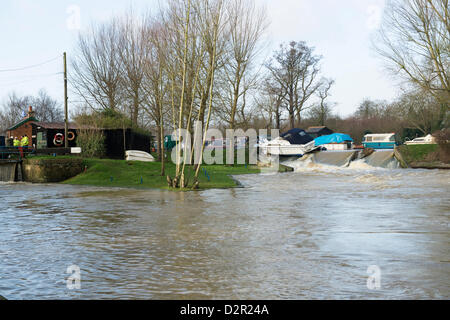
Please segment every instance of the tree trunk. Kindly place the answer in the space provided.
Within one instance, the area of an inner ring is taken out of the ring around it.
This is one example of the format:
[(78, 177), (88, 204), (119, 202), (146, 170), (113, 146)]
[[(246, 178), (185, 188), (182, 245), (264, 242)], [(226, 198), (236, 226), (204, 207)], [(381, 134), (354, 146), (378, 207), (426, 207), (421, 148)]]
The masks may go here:
[(290, 125), (290, 129), (296, 128), (295, 127), (295, 114), (293, 110), (289, 110), (289, 115)]
[(278, 110), (277, 109), (276, 116), (276, 128), (279, 129), (280, 129), (280, 114)]
[(162, 119), (161, 121), (158, 129), (159, 131), (159, 143), (158, 150), (160, 150), (159, 154), (161, 163), (161, 176), (164, 176), (165, 174), (165, 157), (164, 138), (164, 132), (162, 124)]
[(162, 146), (163, 142), (161, 138), (161, 127), (158, 123), (157, 128), (157, 153), (158, 161), (162, 161)]
[(133, 114), (132, 123), (134, 127), (138, 127), (138, 115), (139, 105), (138, 98), (136, 95), (133, 100)]

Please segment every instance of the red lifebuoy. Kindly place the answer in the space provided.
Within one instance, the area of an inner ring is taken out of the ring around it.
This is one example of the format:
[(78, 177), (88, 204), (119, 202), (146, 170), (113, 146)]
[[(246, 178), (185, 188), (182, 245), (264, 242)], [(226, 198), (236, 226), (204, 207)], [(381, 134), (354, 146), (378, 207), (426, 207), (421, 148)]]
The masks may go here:
[(57, 133), (54, 137), (53, 142), (55, 146), (59, 147), (63, 145), (64, 141), (64, 135), (60, 133)]
[(68, 134), (68, 141), (73, 141), (75, 139), (75, 135), (73, 131), (69, 131)]

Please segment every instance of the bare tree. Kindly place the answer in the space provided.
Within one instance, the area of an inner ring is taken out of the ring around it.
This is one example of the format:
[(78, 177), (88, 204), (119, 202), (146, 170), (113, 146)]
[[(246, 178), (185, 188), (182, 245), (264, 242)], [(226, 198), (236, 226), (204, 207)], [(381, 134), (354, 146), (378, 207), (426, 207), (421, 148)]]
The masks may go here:
[(261, 51), (262, 47), (260, 43), (263, 35), (268, 26), (265, 8), (258, 8), (253, 0), (233, 0), (228, 3), (227, 10), (228, 19), (226, 24), (227, 42), (227, 52), (223, 75), (225, 79), (225, 107), (226, 120), (230, 128), (234, 128), (236, 123), (236, 117), (238, 112), (245, 118), (244, 110), (246, 105), (245, 100), (245, 96), (248, 90), (256, 85), (258, 76), (253, 68), (256, 58)]
[(149, 19), (145, 24), (146, 28), (145, 42), (146, 46), (146, 56), (144, 71), (145, 75), (144, 80), (144, 91), (147, 98), (147, 103), (144, 107), (144, 109), (157, 126), (157, 139), (158, 143), (157, 148), (159, 161), (161, 161), (161, 175), (165, 175), (164, 142), (164, 129), (165, 117), (167, 113), (166, 100), (169, 89), (169, 84), (167, 72), (167, 62), (168, 48), (166, 39), (165, 28), (160, 22)]
[(384, 111), (386, 104), (387, 106), (387, 101), (375, 101), (365, 97), (358, 107), (354, 115), (360, 119), (361, 119), (365, 120), (373, 118), (380, 117)]
[(25, 111), (26, 113), (27, 106), (31, 105), (32, 97), (28, 96), (24, 96), (22, 97), (18, 96), (15, 92), (11, 92), (8, 96), (3, 103), (2, 109), (0, 112), (0, 122), (1, 126), (0, 128), (0, 132), (4, 132), (8, 128), (12, 126), (23, 118)]
[(418, 91), (406, 92), (396, 101), (392, 104), (397, 117), (405, 120), (407, 124), (420, 130), (424, 135), (432, 133), (436, 130), (440, 129), (440, 122), (439, 113), (440, 105), (432, 95), (427, 91), (422, 90)]
[(138, 126), (138, 119), (141, 112), (146, 101), (143, 89), (144, 73), (144, 69), (146, 62), (146, 52), (147, 48), (145, 39), (146, 33), (143, 19), (136, 19), (130, 10), (119, 23), (119, 32), (117, 47), (119, 48), (118, 52), (118, 56), (120, 60), (122, 88), (123, 88), (123, 95), (121, 100), (129, 107), (130, 118), (134, 126)]
[(43, 89), (41, 89), (36, 97), (31, 98), (31, 105), (34, 109), (36, 118), (41, 121), (46, 122), (60, 122), (64, 121), (64, 114), (62, 104), (48, 95), (48, 93)]
[(327, 119), (331, 116), (333, 105), (326, 101), (330, 95), (330, 90), (334, 84), (334, 80), (330, 79), (323, 79), (321, 87), (317, 91), (317, 95), (320, 101), (312, 107), (308, 112), (309, 118), (316, 120), (318, 124), (324, 126)]
[(122, 69), (118, 43), (120, 43), (120, 26), (116, 18), (110, 22), (96, 27), (92, 26), (88, 33), (79, 35), (78, 44), (78, 50), (72, 61), (72, 72), (70, 78), (77, 94), (94, 109), (98, 108), (115, 110), (119, 108), (123, 96), (121, 87), (122, 75), (121, 71)]
[(379, 32), (377, 41), (374, 45), (376, 49), (387, 61), (393, 72), (403, 76), (415, 85), (423, 90), (428, 91), (439, 101), (444, 104), (442, 108), (448, 108), (448, 101), (450, 101), (450, 83), (449, 79), (450, 61), (450, 25), (449, 4), (448, 0), (390, 0), (387, 4), (383, 22)]
[(318, 89), (321, 85), (319, 78), (320, 67), (319, 64), (322, 57), (314, 55), (313, 48), (308, 47), (305, 42), (299, 42), (291, 41), (288, 47), (281, 45), (279, 50), (274, 53), (274, 61), (266, 64), (271, 76), (277, 83), (284, 95), (285, 104), (288, 112), (290, 125), (291, 128), (295, 127), (295, 120), (301, 122), (301, 113), (305, 108), (306, 103)]
[(218, 41), (220, 35), (223, 30), (223, 24), (224, 14), (223, 10), (224, 0), (217, 0), (212, 3), (206, 2), (207, 27), (212, 33), (212, 38), (209, 38), (210, 33), (205, 37), (205, 41), (211, 45), (213, 50), (210, 59), (210, 66), (208, 72), (208, 77), (210, 80), (210, 86), (208, 90), (209, 96), (207, 119), (206, 121), (205, 130), (202, 141), (202, 146), (200, 156), (200, 162), (195, 171), (195, 181), (193, 187), (198, 187), (198, 177), (203, 159), (203, 154), (206, 141), (206, 136), (211, 119), (214, 89), (214, 79), (217, 66), (216, 61), (217, 57)]
[(37, 96), (19, 96), (14, 92), (10, 93), (4, 102), (1, 110), (0, 111), (0, 131), (4, 131), (21, 120), (27, 113), (29, 106), (32, 106), (35, 113), (35, 117), (40, 121), (47, 122), (54, 122), (63, 121), (64, 117), (61, 103), (50, 97), (44, 89), (40, 89)]
[(269, 119), (270, 127), (280, 129), (281, 127), (282, 116), (284, 107), (286, 93), (282, 86), (276, 81), (269, 77), (264, 82), (260, 89), (260, 93), (259, 98), (256, 99), (258, 105), (263, 113), (269, 114)]

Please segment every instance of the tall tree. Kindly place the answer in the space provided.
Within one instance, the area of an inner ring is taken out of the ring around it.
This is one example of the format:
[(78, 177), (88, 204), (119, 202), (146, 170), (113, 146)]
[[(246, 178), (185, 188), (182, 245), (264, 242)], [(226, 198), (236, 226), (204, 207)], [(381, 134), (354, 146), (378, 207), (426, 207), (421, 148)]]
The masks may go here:
[(79, 35), (77, 47), (77, 52), (72, 61), (72, 73), (70, 73), (70, 79), (74, 87), (77, 94), (88, 104), (95, 109), (110, 109), (115, 110), (119, 108), (123, 96), (121, 83), (122, 79), (122, 71), (121, 60), (119, 55), (120, 31), (120, 25), (117, 19), (113, 19), (112, 21), (98, 26), (92, 26), (87, 33)]
[(120, 60), (121, 74), (121, 84), (123, 89), (122, 96), (122, 100), (128, 107), (130, 118), (134, 126), (138, 126), (138, 120), (146, 101), (143, 90), (144, 74), (143, 70), (145, 66), (147, 50), (145, 37), (147, 36), (145, 28), (145, 21), (142, 19), (136, 19), (132, 11), (130, 11), (119, 22), (119, 32), (117, 47), (119, 48), (118, 52), (118, 56)]
[(305, 109), (306, 103), (318, 89), (321, 85), (319, 77), (321, 57), (314, 54), (314, 49), (307, 46), (305, 42), (299, 42), (291, 41), (288, 46), (281, 45), (279, 50), (275, 52), (272, 61), (266, 65), (274, 81), (276, 81), (280, 88), (283, 92), (289, 117), (289, 123), (291, 128), (295, 127), (295, 120), (301, 122), (301, 112)]
[(147, 97), (144, 109), (156, 125), (157, 129), (157, 142), (158, 158), (161, 163), (161, 174), (165, 175), (164, 158), (164, 118), (167, 113), (166, 100), (169, 89), (168, 84), (167, 67), (167, 63), (166, 59), (168, 54), (168, 50), (164, 26), (160, 22), (149, 19), (145, 25), (146, 30), (145, 41), (146, 48), (145, 50), (144, 79), (143, 87), (146, 98)]
[(236, 117), (239, 110), (239, 104), (241, 104), (241, 114), (244, 115), (245, 100), (245, 96), (248, 90), (256, 85), (257, 75), (253, 69), (255, 63), (255, 59), (260, 52), (262, 47), (260, 44), (262, 37), (268, 25), (266, 12), (263, 7), (258, 8), (253, 0), (233, 0), (228, 3), (227, 12), (228, 19), (226, 24), (227, 42), (227, 52), (223, 75), (225, 79), (225, 103), (224, 107), (229, 128), (234, 129), (236, 122)]
[(310, 109), (308, 113), (310, 118), (314, 119), (320, 125), (324, 126), (327, 120), (330, 116), (333, 108), (332, 104), (326, 101), (330, 95), (330, 91), (335, 81), (331, 79), (322, 79), (322, 85), (317, 91), (317, 95), (320, 101)]
[(260, 90), (260, 99), (257, 99), (258, 103), (263, 111), (264, 112), (269, 114), (270, 121), (270, 127), (280, 129), (281, 127), (282, 116), (285, 102), (286, 93), (282, 86), (276, 81), (275, 81), (269, 76), (264, 82)]
[(435, 99), (441, 103), (440, 115), (441, 123), (448, 112), (448, 107), (450, 99), (450, 23), (449, 4), (448, 0), (390, 0), (387, 4), (383, 22), (379, 32), (379, 36), (375, 48), (387, 61), (393, 72), (400, 75), (422, 90), (428, 91)]

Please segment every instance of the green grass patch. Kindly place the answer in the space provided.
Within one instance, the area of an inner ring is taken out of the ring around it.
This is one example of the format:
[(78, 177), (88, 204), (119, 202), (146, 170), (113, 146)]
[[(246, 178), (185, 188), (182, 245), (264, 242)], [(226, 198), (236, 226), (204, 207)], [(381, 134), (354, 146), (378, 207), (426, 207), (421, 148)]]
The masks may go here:
[(439, 147), (437, 144), (428, 144), (426, 145), (403, 145), (399, 147), (399, 149), (406, 162), (409, 163), (423, 161), (427, 158), (427, 156), (434, 152), (438, 151)]
[[(84, 165), (88, 168), (85, 172), (64, 182), (65, 184), (86, 185), (109, 187), (123, 187), (148, 188), (169, 189), (166, 176), (168, 175), (172, 177), (175, 175), (176, 166), (171, 162), (166, 163), (166, 174), (161, 177), (161, 163), (157, 162), (147, 162), (101, 159), (84, 159)], [(218, 165), (203, 165), (199, 175), (200, 189), (223, 188), (230, 188), (238, 186), (236, 182), (229, 175), (251, 174), (261, 172), (257, 167), (253, 166), (236, 165), (232, 166)], [(194, 176), (193, 167), (187, 166), (185, 170), (185, 179), (188, 179), (189, 185), (192, 185)]]

